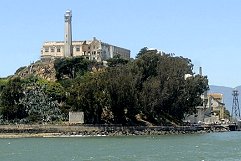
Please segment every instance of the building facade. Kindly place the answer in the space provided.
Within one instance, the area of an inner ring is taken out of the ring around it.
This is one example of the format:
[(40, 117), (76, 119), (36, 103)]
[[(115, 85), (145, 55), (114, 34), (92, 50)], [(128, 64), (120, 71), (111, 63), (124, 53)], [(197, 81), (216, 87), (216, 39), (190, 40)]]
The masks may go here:
[(224, 119), (225, 103), (224, 105), (223, 98), (223, 94), (219, 93), (210, 93), (212, 94), (208, 94), (208, 105), (210, 109), (211, 107), (212, 114), (216, 116), (219, 116), (217, 117), (221, 120), (222, 119)]
[(41, 49), (41, 58), (42, 60), (46, 59), (50, 59), (66, 57), (70, 57), (83, 56), (88, 59), (91, 60), (95, 60), (98, 62), (106, 60), (115, 56), (118, 55), (122, 58), (126, 59), (130, 59), (130, 50), (105, 43), (101, 41), (96, 39), (95, 36), (92, 40), (76, 41), (72, 41), (72, 12), (71, 10), (67, 10), (64, 16), (65, 31), (64, 36), (64, 41), (49, 41), (44, 43)]
[[(71, 44), (72, 50), (70, 51), (72, 51), (70, 55), (74, 57), (79, 56), (83, 56), (88, 59), (91, 60), (95, 60), (98, 62), (106, 60), (115, 56), (118, 55), (122, 58), (126, 59), (130, 59), (130, 50), (105, 43), (98, 40), (94, 37), (93, 40), (77, 41), (72, 41), (72, 46)], [(41, 59), (57, 58), (68, 57), (65, 53), (65, 45), (64, 41), (54, 41), (52, 42), (45, 42), (41, 50)]]

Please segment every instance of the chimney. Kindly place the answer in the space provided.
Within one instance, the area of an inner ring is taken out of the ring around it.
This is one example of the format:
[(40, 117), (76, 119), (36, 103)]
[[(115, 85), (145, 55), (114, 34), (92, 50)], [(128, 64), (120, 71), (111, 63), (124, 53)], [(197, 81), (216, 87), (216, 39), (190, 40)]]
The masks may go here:
[(202, 75), (202, 67), (199, 67), (199, 75), (203, 76)]

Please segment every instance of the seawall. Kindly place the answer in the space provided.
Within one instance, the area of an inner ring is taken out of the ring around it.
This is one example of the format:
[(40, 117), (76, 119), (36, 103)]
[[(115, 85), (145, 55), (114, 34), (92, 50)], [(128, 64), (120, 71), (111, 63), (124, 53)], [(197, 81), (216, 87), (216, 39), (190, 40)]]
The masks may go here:
[(157, 135), (180, 134), (190, 134), (195, 133), (216, 132), (229, 131), (228, 127), (220, 126), (164, 126), (154, 126), (150, 127), (144, 126), (132, 126), (110, 125), (57, 125), (0, 125), (0, 134), (5, 134), (7, 135), (12, 134), (16, 134), (20, 136), (27, 136), (27, 134), (34, 136), (37, 134), (42, 134), (38, 136), (47, 136), (51, 135), (58, 136), (64, 135), (66, 136), (70, 135), (93, 136), (99, 135), (108, 136), (113, 136), (136, 135)]

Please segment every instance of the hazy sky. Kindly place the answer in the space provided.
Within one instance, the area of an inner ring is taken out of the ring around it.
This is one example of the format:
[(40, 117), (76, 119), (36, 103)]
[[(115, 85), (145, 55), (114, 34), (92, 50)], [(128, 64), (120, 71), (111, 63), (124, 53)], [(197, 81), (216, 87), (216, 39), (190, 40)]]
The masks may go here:
[(63, 40), (64, 36), (64, 14), (67, 9), (71, 9), (73, 14), (72, 24), (73, 28), (73, 40), (85, 40), (94, 37), (108, 43), (127, 48), (131, 50), (131, 56), (134, 57), (139, 50), (144, 47), (157, 48), (168, 53), (175, 53), (175, 55), (190, 58), (195, 66), (194, 70), (197, 74), (199, 66), (203, 66), (203, 73), (209, 77), (209, 84), (235, 87), (241, 84), (241, 76), (240, 72), (241, 66), (241, 0), (1, 0), (0, 10), (1, 14), (0, 29), (1, 34), (0, 45), (0, 78), (14, 73), (19, 67), (27, 65), (40, 58), (40, 50), (44, 41)]

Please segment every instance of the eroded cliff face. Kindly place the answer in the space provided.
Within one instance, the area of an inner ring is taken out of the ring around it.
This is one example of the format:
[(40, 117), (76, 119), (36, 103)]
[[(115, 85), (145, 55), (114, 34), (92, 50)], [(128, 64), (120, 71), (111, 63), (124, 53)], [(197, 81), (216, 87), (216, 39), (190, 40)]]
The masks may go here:
[(16, 71), (15, 76), (18, 76), (22, 78), (25, 78), (31, 75), (37, 76), (41, 78), (45, 79), (49, 81), (56, 81), (56, 71), (54, 67), (54, 61), (48, 61), (44, 62), (42, 61), (38, 61), (34, 63), (33, 63), (28, 66), (23, 68), (23, 69)]
[[(26, 67), (20, 67), (15, 73), (14, 77), (17, 77), (26, 78), (30, 76), (36, 76), (43, 79), (50, 81), (57, 81), (56, 71), (55, 66), (55, 60), (50, 60), (46, 61), (38, 60), (37, 62), (33, 63)], [(93, 62), (89, 62), (87, 69), (83, 69), (81, 70), (86, 70), (89, 72), (96, 72), (103, 71), (105, 68), (105, 66), (99, 63)], [(72, 76), (71, 78), (69, 73), (73, 73), (75, 70), (76, 72), (76, 67), (80, 68), (82, 67), (75, 64), (68, 65), (70, 64), (66, 64), (62, 67), (67, 69), (64, 69), (70, 72), (68, 73), (62, 73), (62, 79), (73, 79), (73, 77)]]

